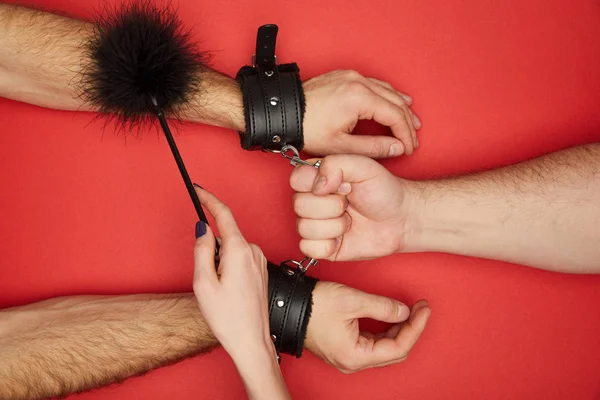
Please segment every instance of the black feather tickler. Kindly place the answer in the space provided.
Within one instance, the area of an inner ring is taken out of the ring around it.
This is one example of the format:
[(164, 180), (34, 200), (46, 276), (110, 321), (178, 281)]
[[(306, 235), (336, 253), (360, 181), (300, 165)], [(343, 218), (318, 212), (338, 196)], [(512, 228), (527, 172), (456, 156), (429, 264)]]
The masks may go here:
[(95, 19), (95, 31), (87, 46), (88, 51), (87, 64), (83, 70), (81, 83), (83, 97), (98, 109), (100, 113), (110, 120), (115, 119), (119, 128), (138, 129), (144, 124), (159, 121), (200, 221), (208, 222), (164, 115), (176, 117), (187, 107), (194, 107), (193, 99), (200, 89), (201, 72), (205, 69), (206, 53), (199, 51), (197, 45), (192, 42), (190, 32), (185, 29), (173, 9), (168, 6), (159, 6), (148, 0), (132, 0), (127, 3), (103, 10)]
[(169, 5), (159, 6), (149, 0), (132, 1), (106, 8), (95, 16), (95, 33), (87, 44), (88, 55), (82, 76), (81, 86), (83, 97), (109, 119), (115, 119), (120, 128), (139, 128), (142, 123), (155, 122), (153, 96), (161, 109), (168, 115), (177, 118), (182, 110), (193, 105), (193, 99), (200, 89), (200, 72), (206, 69), (207, 53), (201, 51), (191, 38), (190, 31), (185, 29), (174, 10)]

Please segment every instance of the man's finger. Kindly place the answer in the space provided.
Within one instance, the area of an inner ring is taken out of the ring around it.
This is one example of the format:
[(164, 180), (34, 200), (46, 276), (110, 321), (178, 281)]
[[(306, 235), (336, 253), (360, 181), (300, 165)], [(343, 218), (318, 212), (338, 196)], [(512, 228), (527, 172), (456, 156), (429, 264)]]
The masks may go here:
[(339, 153), (356, 154), (366, 156), (370, 158), (376, 158), (395, 157), (403, 155), (405, 151), (405, 147), (402, 141), (394, 137), (388, 136), (362, 135), (353, 135), (343, 138), (346, 139), (335, 147), (341, 152)]
[[(372, 82), (369, 86), (369, 88), (378, 94), (400, 107), (408, 106), (412, 105), (412, 98), (405, 94), (396, 90), (389, 84), (385, 82), (378, 80), (374, 78), (367, 78)], [(423, 126), (420, 120), (409, 107), (407, 107), (408, 113), (410, 114), (413, 127), (418, 130)], [(382, 88), (387, 90), (381, 90)]]
[(369, 318), (384, 322), (395, 323), (403, 321), (409, 318), (410, 312), (409, 308), (404, 303), (385, 297), (362, 292), (360, 292), (361, 297), (360, 302), (361, 306), (357, 313), (356, 317), (361, 318)]
[(202, 205), (205, 206), (209, 213), (213, 216), (222, 239), (225, 243), (229, 238), (238, 237), (243, 237), (232, 213), (230, 209), (215, 196), (211, 193), (195, 185), (195, 190)]
[(409, 104), (401, 94), (390, 87), (389, 88), (377, 83), (369, 81), (368, 87), (374, 92), (380, 96), (395, 104), (396, 106), (401, 107), (405, 105), (405, 104)]
[(326, 196), (316, 196), (311, 193), (296, 193), (293, 198), (293, 208), (298, 217), (321, 220), (322, 219), (328, 219), (337, 218), (343, 215), (345, 212), (348, 202), (345, 196), (335, 194), (331, 194)]
[(309, 192), (312, 190), (313, 184), (318, 173), (318, 169), (311, 166), (301, 165), (303, 166), (296, 167), (292, 172), (290, 178), (290, 185), (293, 190), (297, 192)]
[(341, 236), (346, 232), (347, 232), (351, 225), (351, 219), (347, 213), (344, 213), (341, 217), (321, 220), (301, 218), (297, 219), (297, 233), (304, 239), (314, 240), (333, 239)]
[(406, 354), (411, 350), (424, 330), (431, 313), (431, 310), (426, 300), (419, 300), (412, 308), (410, 316), (407, 322), (403, 324), (398, 334), (394, 340), (398, 346), (404, 350)]
[(405, 114), (404, 110), (386, 99), (372, 92), (372, 97), (370, 96), (366, 105), (367, 109), (364, 110), (364, 115), (373, 119), (380, 124), (390, 127), (394, 136), (402, 141), (405, 146), (405, 154), (410, 155), (414, 150), (411, 127), (410, 116)]
[(318, 259), (326, 259), (331, 261), (335, 261), (335, 255), (341, 245), (341, 241), (337, 239), (319, 240), (310, 240), (302, 239), (299, 244), (300, 249), (305, 256)]
[(374, 78), (366, 78), (372, 82), (384, 87), (395, 92), (402, 97), (405, 102), (409, 105), (412, 105), (413, 101), (411, 97), (408, 95), (402, 92), (396, 90), (390, 83)]
[(202, 221), (199, 221), (196, 226), (196, 240), (194, 246), (194, 290), (196, 291), (205, 284), (218, 284), (218, 279), (215, 267), (215, 237), (210, 227)]
[(406, 117), (412, 133), (414, 146), (418, 148), (418, 141), (416, 135), (416, 130), (420, 128), (420, 121), (409, 107), (412, 102), (408, 102), (404, 96), (406, 96), (390, 88), (385, 87), (378, 83), (370, 82), (369, 84), (369, 88), (378, 95), (386, 99), (401, 108), (402, 108)]
[(414, 306), (409, 319), (403, 324), (395, 338), (383, 338), (375, 341), (370, 349), (360, 350), (359, 356), (362, 360), (363, 365), (366, 367), (382, 366), (392, 364), (401, 361), (406, 358), (424, 330), (430, 315), (431, 311), (425, 301), (420, 301)]
[(416, 129), (414, 116), (411, 110), (405, 102), (401, 107), (406, 117), (410, 127), (412, 135), (413, 145), (416, 149), (418, 146), (418, 142), (416, 134)]
[[(339, 193), (347, 192), (341, 184), (347, 183), (351, 184), (355, 182), (362, 182), (370, 179), (382, 172), (382, 166), (376, 161), (366, 157), (357, 155), (334, 155), (324, 158), (312, 184), (312, 193), (316, 195), (320, 196), (332, 193)], [(302, 181), (302, 185), (305, 185), (305, 181)], [(352, 139), (360, 137), (358, 136)], [(306, 179), (306, 177), (301, 178)]]

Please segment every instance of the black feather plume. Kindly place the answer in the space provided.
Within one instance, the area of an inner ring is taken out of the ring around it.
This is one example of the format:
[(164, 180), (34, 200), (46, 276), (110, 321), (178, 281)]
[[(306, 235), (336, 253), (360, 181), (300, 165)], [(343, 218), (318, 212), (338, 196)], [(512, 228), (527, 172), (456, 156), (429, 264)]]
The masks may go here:
[(85, 65), (82, 76), (81, 87), (84, 99), (98, 108), (99, 112), (110, 120), (114, 119), (120, 128), (138, 128), (146, 123), (155, 123), (155, 106), (152, 99), (155, 98), (158, 105), (168, 116), (177, 118), (182, 110), (193, 105), (193, 97), (200, 89), (200, 72), (207, 69), (208, 54), (199, 50), (197, 44), (193, 42), (189, 30), (184, 29), (183, 25), (173, 9), (169, 5), (159, 6), (148, 0), (134, 0), (127, 3), (105, 8), (95, 16), (95, 33), (89, 41), (87, 45), (89, 63)]
[(200, 51), (191, 39), (190, 32), (185, 30), (173, 9), (168, 6), (157, 6), (149, 0), (132, 0), (131, 2), (104, 9), (95, 19), (95, 31), (88, 43), (88, 63), (83, 69), (81, 84), (83, 97), (110, 120), (115, 119), (118, 127), (133, 129), (158, 120), (164, 133), (199, 219), (207, 224), (207, 219), (166, 120), (165, 114), (176, 117), (187, 107), (193, 106), (193, 98), (200, 89), (200, 74), (205, 68), (206, 53)]

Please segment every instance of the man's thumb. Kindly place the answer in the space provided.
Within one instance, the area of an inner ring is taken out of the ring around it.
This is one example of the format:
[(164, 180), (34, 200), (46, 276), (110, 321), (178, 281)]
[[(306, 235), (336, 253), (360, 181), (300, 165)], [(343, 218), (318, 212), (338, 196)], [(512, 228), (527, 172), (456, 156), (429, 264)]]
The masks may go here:
[(410, 311), (409, 307), (402, 303), (386, 297), (375, 295), (363, 292), (361, 302), (362, 306), (359, 312), (358, 318), (369, 318), (383, 322), (396, 323), (407, 320), (410, 315)]
[(399, 139), (390, 136), (370, 135), (349, 135), (345, 140), (343, 154), (354, 154), (366, 156), (372, 158), (383, 158), (400, 156), (404, 154), (405, 150), (405, 146)]
[(324, 195), (336, 193), (346, 195), (351, 192), (351, 184), (355, 182), (362, 182), (370, 179), (375, 176), (380, 172), (382, 168), (378, 162), (363, 156), (343, 154), (345, 155), (334, 155), (328, 156), (322, 159), (321, 165), (313, 183), (312, 192), (316, 195)]

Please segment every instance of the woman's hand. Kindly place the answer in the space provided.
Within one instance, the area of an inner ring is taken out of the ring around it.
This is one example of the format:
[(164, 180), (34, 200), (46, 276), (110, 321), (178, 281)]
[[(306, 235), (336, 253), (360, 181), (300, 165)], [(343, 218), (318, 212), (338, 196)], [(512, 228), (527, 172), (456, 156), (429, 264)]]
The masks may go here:
[(201, 202), (214, 217), (221, 236), (220, 262), (217, 270), (215, 262), (215, 237), (210, 227), (201, 221), (196, 224), (196, 241), (194, 249), (195, 266), (194, 275), (194, 290), (201, 312), (215, 336), (232, 358), (238, 369), (251, 399), (287, 399), (289, 396), (277, 362), (275, 349), (270, 336), (268, 310), (268, 287), (267, 262), (259, 247), (248, 243), (241, 233), (229, 208), (208, 192), (196, 186), (196, 191)]

